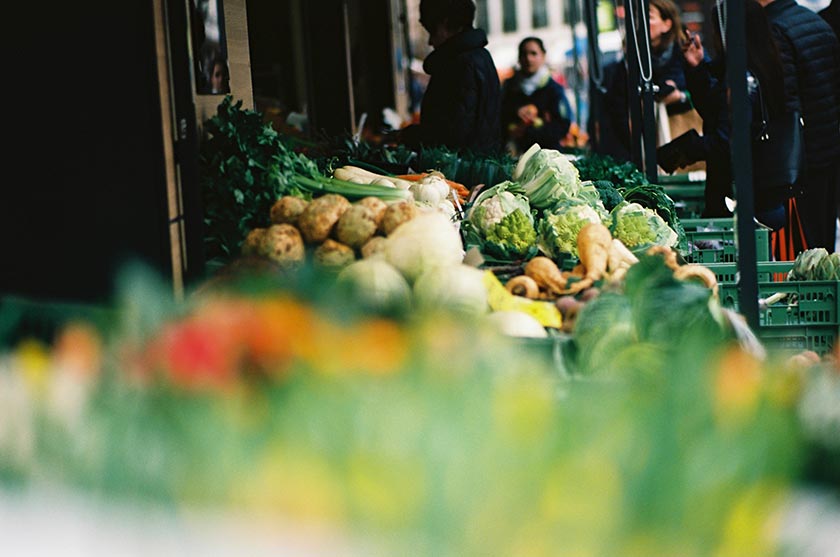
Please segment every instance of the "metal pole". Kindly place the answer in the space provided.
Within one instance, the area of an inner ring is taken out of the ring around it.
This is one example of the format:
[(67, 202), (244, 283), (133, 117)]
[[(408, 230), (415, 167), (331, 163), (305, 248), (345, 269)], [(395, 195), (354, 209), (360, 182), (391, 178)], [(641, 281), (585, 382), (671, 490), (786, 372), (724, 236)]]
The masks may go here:
[[(653, 95), (655, 86), (653, 81), (643, 81), (641, 90), (642, 114), (644, 124), (643, 133), (643, 145), (644, 171), (649, 182), (658, 183), (658, 174), (656, 158), (656, 137), (657, 137), (655, 108)], [(641, 0), (642, 7), (639, 24), (645, 30), (649, 28), (649, 0)], [(643, 38), (642, 47), (648, 53), (652, 52), (649, 38), (649, 33), (640, 33)]]
[(625, 46), (625, 62), (627, 77), (627, 96), (630, 130), (630, 152), (632, 161), (641, 170), (644, 166), (642, 150), (642, 131), (643, 127), (640, 97), (640, 74), (637, 60), (638, 54), (634, 39), (637, 35), (633, 25), (634, 18), (629, 17), (631, 8), (629, 3), (636, 0), (624, 0)]
[(757, 331), (759, 326), (758, 298), (754, 214), (754, 197), (752, 177), (750, 123), (747, 117), (749, 104), (746, 76), (745, 11), (743, 0), (730, 0), (722, 2), (721, 9), (725, 8), (727, 26), (725, 30), (727, 75), (731, 98), (731, 122), (732, 126), (731, 151), (733, 175), (737, 200), (736, 212), (738, 249), (739, 289), (739, 309), (752, 329)]
[(599, 29), (597, 13), (597, 0), (584, 0), (584, 17), (587, 33), (589, 89), (589, 104), (588, 127), (592, 132), (590, 136), (590, 143), (592, 148), (596, 153), (600, 148), (600, 132), (602, 121), (602, 96), (605, 91), (603, 80), (603, 57), (599, 44)]
[(575, 102), (575, 121), (581, 124), (581, 95), (580, 88), (581, 82), (580, 57), (578, 47), (577, 26), (581, 18), (579, 4), (579, 0), (571, 0), (570, 5), (570, 23), (572, 34), (573, 74), (574, 76), (573, 90)]

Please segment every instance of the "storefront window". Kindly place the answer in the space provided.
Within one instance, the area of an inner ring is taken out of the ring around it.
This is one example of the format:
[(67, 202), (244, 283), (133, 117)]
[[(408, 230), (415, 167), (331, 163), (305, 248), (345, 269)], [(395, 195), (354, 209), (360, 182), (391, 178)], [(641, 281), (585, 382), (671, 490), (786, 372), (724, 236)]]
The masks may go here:
[(503, 7), (503, 32), (515, 32), (518, 27), (517, 23), (516, 4), (517, 4), (516, 0), (503, 0), (502, 9)]
[(532, 0), (532, 4), (533, 8), (532, 13), (532, 24), (533, 28), (544, 28), (548, 26), (548, 21), (547, 0)]
[(488, 32), (490, 31), (489, 28), (487, 0), (476, 0), (476, 21), (475, 26)]

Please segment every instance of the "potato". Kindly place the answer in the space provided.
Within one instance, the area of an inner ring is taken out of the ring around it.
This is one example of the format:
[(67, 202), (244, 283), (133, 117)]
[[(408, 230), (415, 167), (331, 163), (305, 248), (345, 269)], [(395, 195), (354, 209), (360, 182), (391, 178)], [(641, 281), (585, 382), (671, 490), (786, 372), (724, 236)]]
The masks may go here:
[(374, 236), (361, 247), (361, 254), (363, 258), (370, 258), (383, 253), (384, 247), (387, 240), (384, 236)]
[(263, 238), (267, 230), (266, 228), (257, 228), (250, 231), (243, 242), (240, 249), (242, 256), (256, 255), (260, 253)]
[(364, 197), (353, 205), (366, 207), (372, 211), (374, 216), (374, 221), (378, 228), (383, 218), (388, 205), (383, 201), (376, 197)]

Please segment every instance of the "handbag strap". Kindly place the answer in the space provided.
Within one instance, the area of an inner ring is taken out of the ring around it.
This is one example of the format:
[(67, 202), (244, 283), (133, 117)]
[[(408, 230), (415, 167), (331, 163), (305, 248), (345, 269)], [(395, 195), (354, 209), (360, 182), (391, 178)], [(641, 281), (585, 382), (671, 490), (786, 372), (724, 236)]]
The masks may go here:
[(762, 88), (759, 80), (756, 74), (751, 72), (752, 78), (756, 81), (758, 99), (761, 112), (761, 130), (758, 139), (761, 141), (765, 141), (770, 138), (767, 133), (767, 128), (769, 119), (767, 107), (762, 92)]

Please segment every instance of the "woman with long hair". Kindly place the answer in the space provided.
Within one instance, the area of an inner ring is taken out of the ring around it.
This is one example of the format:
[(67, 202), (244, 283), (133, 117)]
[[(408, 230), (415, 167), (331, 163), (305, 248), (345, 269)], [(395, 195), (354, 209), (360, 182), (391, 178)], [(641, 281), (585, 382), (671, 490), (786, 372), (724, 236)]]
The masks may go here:
[(656, 93), (656, 100), (668, 106), (684, 105), (688, 110), (687, 99), (685, 92), (686, 86), (680, 45), (685, 39), (679, 8), (672, 0), (649, 0), (649, 25), (653, 80), (660, 90)]
[[(712, 61), (706, 54), (698, 36), (689, 34), (682, 47), (686, 68), (686, 80), (694, 104), (703, 119), (703, 137), (690, 134), (680, 137), (658, 150), (658, 159), (663, 169), (672, 170), (679, 166), (685, 166), (699, 160), (705, 160), (707, 164), (704, 217), (718, 217), (731, 215), (724, 198), (733, 196), (730, 145), (731, 129), (729, 99), (725, 77), (725, 56), (722, 36), (725, 31), (715, 26), (714, 39), (718, 56)], [(768, 19), (762, 8), (753, 0), (740, 0), (745, 2), (745, 16), (747, 65), (751, 118), (754, 131), (761, 125), (761, 109), (759, 103), (759, 91), (771, 119), (778, 117), (788, 109), (798, 107), (798, 100), (785, 91), (783, 67)], [(756, 219), (775, 230), (785, 225), (784, 191), (775, 192), (756, 188), (755, 205)], [(721, 21), (714, 6), (712, 16), (713, 21)], [(753, 165), (760, 165), (762, 161), (754, 160)]]

